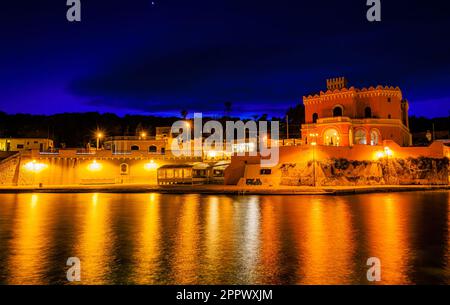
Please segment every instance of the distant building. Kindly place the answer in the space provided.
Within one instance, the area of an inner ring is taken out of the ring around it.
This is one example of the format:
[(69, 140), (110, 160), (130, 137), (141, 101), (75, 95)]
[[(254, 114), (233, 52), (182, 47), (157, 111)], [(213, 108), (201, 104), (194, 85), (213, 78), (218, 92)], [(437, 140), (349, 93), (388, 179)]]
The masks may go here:
[(365, 145), (381, 145), (382, 140), (391, 140), (402, 146), (411, 146), (412, 140), (408, 120), (409, 105), (407, 100), (403, 99), (402, 93), (399, 88), (381, 86), (359, 89), (352, 87), (348, 88), (346, 79), (342, 77), (327, 80), (327, 91), (303, 97), (305, 108), (305, 124), (301, 126), (302, 137), (306, 144), (316, 143), (317, 145), (336, 146), (352, 146), (356, 144)]
[(106, 139), (104, 144), (106, 149), (110, 150), (114, 153), (127, 153), (133, 151), (137, 151), (146, 152), (152, 154), (165, 154), (166, 148), (167, 140), (162, 139), (157, 139), (154, 137), (127, 136), (114, 136)]
[(0, 138), (0, 151), (15, 151), (38, 150), (42, 152), (53, 150), (54, 145), (53, 140), (45, 138)]
[(156, 127), (156, 137), (155, 135), (156, 140), (167, 140), (171, 138), (172, 138), (171, 129), (171, 127), (169, 126), (167, 127)]

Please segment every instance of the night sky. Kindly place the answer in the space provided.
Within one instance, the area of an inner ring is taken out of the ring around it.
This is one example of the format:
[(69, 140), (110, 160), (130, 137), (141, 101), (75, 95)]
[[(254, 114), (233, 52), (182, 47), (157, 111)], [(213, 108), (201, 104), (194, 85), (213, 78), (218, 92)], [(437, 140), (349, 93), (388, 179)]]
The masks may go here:
[(82, 0), (82, 22), (70, 24), (66, 19), (66, 0), (42, 0), (38, 1), (5, 1), (0, 4), (0, 112), (45, 114), (91, 111), (138, 114), (178, 115), (181, 109), (219, 116), (224, 115), (224, 102), (232, 101), (232, 114), (250, 117), (255, 114), (284, 115), (287, 109), (301, 102), (303, 95), (325, 89), (325, 78), (346, 76), (353, 86), (388, 85), (399, 86), (410, 103), (410, 115), (448, 116), (450, 108), (450, 5), (447, 1), (382, 0), (382, 23), (369, 23), (366, 18), (366, 0), (351, 1), (223, 0), (153, 0), (108, 1)]

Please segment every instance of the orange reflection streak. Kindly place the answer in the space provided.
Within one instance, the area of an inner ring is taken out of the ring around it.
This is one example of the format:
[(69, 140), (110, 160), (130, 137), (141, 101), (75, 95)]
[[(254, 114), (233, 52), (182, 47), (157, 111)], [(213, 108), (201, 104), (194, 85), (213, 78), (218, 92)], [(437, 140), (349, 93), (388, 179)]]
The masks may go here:
[(134, 279), (136, 284), (148, 284), (157, 283), (157, 279), (150, 277), (156, 269), (157, 269), (161, 238), (160, 228), (161, 224), (160, 217), (160, 194), (154, 193), (150, 194), (149, 203), (145, 202), (143, 210), (138, 212), (143, 214), (143, 216), (138, 218), (142, 221), (139, 225), (141, 228), (136, 241), (137, 245), (137, 250), (134, 255), (134, 259), (138, 267), (133, 270), (135, 274)]
[(199, 249), (199, 240), (201, 237), (198, 227), (199, 215), (199, 195), (187, 195), (185, 201), (181, 206), (182, 209), (180, 219), (174, 253), (175, 257), (173, 264), (175, 282), (179, 284), (191, 284), (196, 283), (197, 268), (201, 262), (199, 256), (201, 249)]
[(326, 203), (323, 198), (313, 198), (307, 204), (311, 206), (302, 206), (300, 218), (297, 223), (302, 227), (302, 222), (305, 231), (297, 235), (299, 248), (299, 256), (302, 257), (300, 267), (298, 274), (301, 279), (301, 284), (345, 284), (350, 282), (352, 266), (352, 259), (354, 248), (354, 237), (352, 231), (352, 218), (348, 206), (343, 200), (338, 198), (333, 202)]
[(407, 266), (411, 257), (408, 251), (410, 248), (408, 226), (412, 226), (410, 219), (410, 206), (409, 202), (402, 201), (403, 197), (395, 194), (367, 196), (366, 198), (368, 205), (368, 214), (363, 216), (367, 225), (368, 247), (368, 255), (371, 257), (378, 257), (381, 261), (381, 284), (406, 284), (410, 283), (407, 272)]
[(258, 280), (259, 283), (275, 283), (279, 280), (278, 275), (280, 267), (280, 244), (279, 225), (280, 219), (279, 220), (280, 213), (276, 211), (277, 207), (280, 202), (276, 201), (269, 196), (261, 205), (261, 224), (260, 237), (262, 245), (261, 250), (260, 259), (258, 263), (259, 266), (270, 266), (264, 274), (265, 275)]
[[(449, 194), (447, 194), (448, 200), (448, 207), (447, 209), (448, 213), (447, 230), (448, 228), (447, 239), (447, 251), (445, 251), (446, 255), (446, 262), (447, 260), (446, 267), (446, 272), (445, 270), (446, 276), (447, 278), (450, 279), (450, 198)], [(449, 280), (449, 284), (450, 284), (450, 280)]]
[(219, 199), (216, 195), (209, 198), (206, 208), (206, 230), (205, 234), (206, 240), (206, 256), (205, 256), (208, 265), (214, 265), (219, 262), (214, 258), (217, 258), (219, 247), (219, 233)]
[(110, 266), (114, 264), (111, 254), (112, 248), (110, 229), (110, 221), (108, 217), (110, 210), (108, 195), (94, 193), (96, 194), (86, 194), (83, 204), (87, 205), (85, 219), (78, 224), (82, 227), (76, 229), (81, 233), (80, 241), (75, 251), (81, 261), (81, 283), (86, 284), (91, 284), (104, 282), (107, 276)]
[(256, 269), (258, 262), (260, 253), (260, 217), (259, 196), (251, 196), (246, 203), (247, 207), (244, 211), (246, 212), (245, 216), (244, 233), (244, 241), (241, 247), (245, 248), (242, 259), (243, 267), (246, 271), (246, 282), (250, 284), (255, 282), (256, 278), (255, 279), (256, 273), (253, 271)]
[(205, 270), (204, 275), (203, 284), (232, 283), (232, 279), (226, 275), (233, 267), (233, 263), (236, 258), (235, 245), (235, 240), (233, 236), (234, 225), (233, 214), (233, 200), (227, 197), (210, 196), (205, 205), (206, 210), (205, 217), (206, 215), (205, 224), (206, 228), (205, 235), (205, 252), (204, 261), (201, 266)]
[(9, 279), (9, 284), (41, 284), (45, 283), (43, 273), (45, 253), (43, 251), (50, 242), (50, 237), (45, 229), (49, 227), (45, 224), (48, 206), (45, 202), (39, 203), (39, 195), (33, 194), (21, 203), (18, 203), (16, 220), (13, 225), (14, 227), (11, 247), (15, 250), (10, 258), (8, 269), (10, 274)]

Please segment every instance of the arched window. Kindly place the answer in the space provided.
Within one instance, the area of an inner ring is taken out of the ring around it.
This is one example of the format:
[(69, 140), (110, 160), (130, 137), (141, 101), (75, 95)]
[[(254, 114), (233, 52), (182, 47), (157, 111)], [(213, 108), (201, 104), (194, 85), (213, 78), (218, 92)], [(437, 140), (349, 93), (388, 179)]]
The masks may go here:
[(371, 129), (371, 145), (374, 146), (379, 145), (380, 139), (380, 135), (378, 131), (373, 129), (372, 131)]
[(132, 145), (131, 148), (132, 151), (136, 151), (140, 150), (139, 146), (135, 145)]
[(332, 128), (333, 129), (327, 129), (324, 134), (323, 137), (323, 141), (324, 145), (333, 146), (339, 146), (340, 144), (340, 135), (338, 131), (336, 129)]
[(148, 150), (150, 154), (151, 153), (156, 153), (157, 151), (157, 146), (151, 145), (153, 146), (150, 146)]
[(360, 144), (365, 145), (367, 144), (366, 131), (363, 129), (358, 129), (355, 133), (354, 143), (356, 144)]
[(370, 107), (366, 107), (365, 110), (365, 118), (372, 118), (372, 112)]
[(317, 113), (314, 113), (312, 117), (312, 120), (314, 124), (318, 122), (317, 121), (319, 117)]
[(128, 164), (124, 163), (120, 164), (120, 173), (121, 175), (125, 175), (128, 174)]
[(335, 106), (333, 109), (333, 117), (342, 117), (343, 115), (343, 110), (342, 106)]

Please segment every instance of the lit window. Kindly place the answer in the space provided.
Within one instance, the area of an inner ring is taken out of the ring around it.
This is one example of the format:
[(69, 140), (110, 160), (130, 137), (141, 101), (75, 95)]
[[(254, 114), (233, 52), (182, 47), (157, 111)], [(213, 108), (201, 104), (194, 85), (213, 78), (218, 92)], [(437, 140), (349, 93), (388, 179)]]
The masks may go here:
[(324, 134), (323, 139), (324, 145), (333, 146), (339, 146), (340, 144), (340, 137), (339, 132), (335, 129), (328, 129)]
[(361, 129), (358, 129), (355, 133), (354, 143), (357, 144), (366, 145), (367, 143), (366, 134), (365, 130)]
[(374, 146), (378, 145), (380, 140), (380, 138), (379, 134), (376, 130), (372, 130), (371, 133), (371, 145)]

